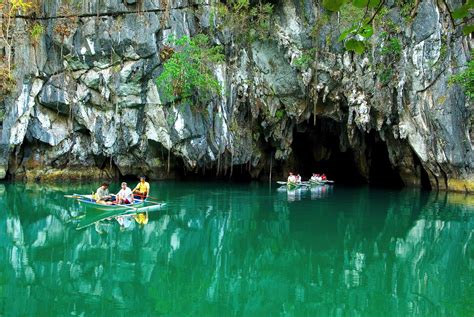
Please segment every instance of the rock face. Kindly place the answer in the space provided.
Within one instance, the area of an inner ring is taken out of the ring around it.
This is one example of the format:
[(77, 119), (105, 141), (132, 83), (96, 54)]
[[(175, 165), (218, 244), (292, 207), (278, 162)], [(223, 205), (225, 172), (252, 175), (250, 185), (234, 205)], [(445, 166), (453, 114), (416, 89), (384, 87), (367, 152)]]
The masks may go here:
[[(339, 166), (349, 166), (361, 179), (371, 182), (390, 174), (389, 181), (400, 181), (407, 185), (429, 185), (433, 188), (474, 191), (474, 158), (471, 139), (471, 105), (460, 87), (448, 85), (448, 78), (468, 60), (470, 43), (458, 28), (454, 32), (447, 8), (432, 0), (422, 0), (408, 18), (395, 4), (373, 23), (378, 32), (370, 40), (368, 51), (363, 56), (347, 52), (337, 40), (347, 18), (342, 12), (339, 19), (329, 18), (314, 2), (284, 0), (275, 4), (272, 16), (272, 26), (267, 39), (244, 43), (235, 41), (232, 30), (225, 26), (216, 29), (215, 7), (206, 3), (147, 1), (92, 1), (73, 6), (78, 18), (62, 18), (61, 13), (69, 2), (46, 2), (41, 9), (45, 33), (34, 43), (26, 31), (28, 21), (17, 17), (15, 51), (17, 89), (3, 100), (4, 114), (0, 153), (0, 177), (40, 179), (43, 172), (58, 176), (62, 170), (90, 172), (72, 173), (78, 177), (103, 177), (99, 170), (109, 176), (145, 173), (154, 178), (172, 177), (177, 170), (200, 171), (210, 169), (217, 174), (233, 174), (233, 166), (240, 165), (253, 177), (268, 176), (271, 164), (279, 175), (289, 168), (307, 169), (322, 168), (338, 177)], [(216, 65), (215, 74), (226, 91), (222, 98), (216, 98), (198, 112), (190, 104), (164, 105), (154, 80), (163, 69), (159, 54), (169, 35), (181, 36), (209, 32), (212, 25), (213, 43), (225, 45), (226, 64)], [(67, 26), (68, 33), (59, 35), (55, 28), (62, 23)], [(446, 2), (451, 10), (460, 4), (454, 0)]]

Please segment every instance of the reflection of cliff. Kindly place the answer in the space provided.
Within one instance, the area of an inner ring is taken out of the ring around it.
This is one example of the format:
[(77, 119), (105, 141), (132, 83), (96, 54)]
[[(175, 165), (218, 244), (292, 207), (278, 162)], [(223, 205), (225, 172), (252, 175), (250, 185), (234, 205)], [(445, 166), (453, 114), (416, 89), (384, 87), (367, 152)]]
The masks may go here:
[(215, 314), (238, 315), (380, 315), (381, 310), (390, 315), (450, 315), (449, 309), (460, 309), (455, 300), (462, 298), (472, 281), (472, 233), (474, 226), (472, 214), (464, 207), (447, 203), (443, 199), (418, 192), (377, 192), (365, 190), (336, 190), (333, 195), (317, 201), (303, 200), (290, 203), (261, 188), (202, 187), (198, 190), (173, 185), (160, 188), (160, 196), (170, 201), (170, 209), (151, 217), (148, 225), (121, 232), (116, 222), (103, 222), (100, 235), (93, 227), (77, 232), (71, 224), (71, 204), (59, 201), (62, 192), (44, 193), (29, 203), (23, 202), (18, 191), (8, 185), (0, 200), (1, 208), (16, 202), (16, 208), (0, 215), (0, 256), (3, 264), (1, 284), (4, 315), (50, 315), (79, 314), (110, 315), (112, 311), (129, 312), (139, 315), (174, 314), (204, 315)]

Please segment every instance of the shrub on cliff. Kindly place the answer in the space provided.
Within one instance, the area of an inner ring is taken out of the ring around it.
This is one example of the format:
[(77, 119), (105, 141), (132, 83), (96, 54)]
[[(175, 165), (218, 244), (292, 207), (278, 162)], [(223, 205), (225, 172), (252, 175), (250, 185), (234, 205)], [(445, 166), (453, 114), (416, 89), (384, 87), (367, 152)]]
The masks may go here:
[(450, 78), (450, 84), (458, 84), (462, 86), (464, 88), (466, 96), (471, 100), (474, 100), (474, 60), (471, 60), (468, 64), (466, 69), (463, 71), (455, 75)]
[(163, 50), (162, 58), (166, 56), (166, 59), (163, 64), (163, 71), (156, 80), (156, 84), (161, 89), (162, 95), (166, 98), (165, 102), (186, 101), (190, 100), (198, 104), (204, 103), (214, 96), (220, 96), (222, 93), (222, 88), (220, 84), (212, 70), (215, 65), (223, 61), (224, 57), (221, 46), (214, 46), (210, 45), (208, 37), (204, 35), (200, 34), (191, 38), (184, 36), (178, 39), (171, 37), (167, 40), (170, 46), (166, 46)]

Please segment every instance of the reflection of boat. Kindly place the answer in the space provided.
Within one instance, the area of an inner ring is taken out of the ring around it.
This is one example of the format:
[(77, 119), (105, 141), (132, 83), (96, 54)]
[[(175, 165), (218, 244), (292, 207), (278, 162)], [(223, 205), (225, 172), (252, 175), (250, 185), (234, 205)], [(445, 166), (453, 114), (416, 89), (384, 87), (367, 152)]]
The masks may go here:
[(280, 187), (279, 190), (282, 188), (286, 188), (286, 190), (287, 190), (306, 189), (308, 185), (307, 183), (302, 183), (304, 182), (298, 183), (281, 181), (277, 181), (277, 183), (281, 185), (286, 185)]
[(305, 187), (300, 187), (302, 188), (297, 188), (293, 190), (287, 190), (287, 199), (288, 201), (292, 201), (301, 200), (302, 192), (307, 190), (307, 188)]
[(332, 192), (332, 187), (330, 186), (325, 186), (323, 183), (322, 185), (316, 186), (312, 186), (310, 190), (311, 198), (312, 199), (320, 199), (328, 196), (329, 193)]

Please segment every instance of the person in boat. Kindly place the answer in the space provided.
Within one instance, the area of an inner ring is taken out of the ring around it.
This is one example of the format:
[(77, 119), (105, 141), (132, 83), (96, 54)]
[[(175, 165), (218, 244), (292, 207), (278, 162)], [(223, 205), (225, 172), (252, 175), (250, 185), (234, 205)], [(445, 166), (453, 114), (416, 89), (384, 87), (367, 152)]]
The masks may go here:
[(327, 179), (326, 175), (324, 174), (322, 174), (321, 179), (321, 180), (326, 181)]
[(322, 179), (320, 175), (315, 173), (314, 172), (310, 180), (313, 181), (317, 182), (321, 182)]
[(287, 181), (288, 183), (292, 183), (296, 184), (296, 176), (291, 172), (290, 171)]
[(296, 179), (296, 183), (300, 184), (301, 182), (301, 178), (300, 174), (297, 174)]
[(109, 184), (106, 182), (104, 182), (97, 190), (94, 196), (95, 199), (97, 203), (107, 204), (112, 202), (112, 198), (109, 193), (108, 186), (109, 188)]
[(122, 182), (121, 185), (121, 190), (117, 193), (116, 198), (116, 203), (119, 204), (132, 204), (133, 202), (133, 195), (132, 190), (128, 187), (126, 182)]
[(141, 176), (140, 178), (140, 182), (137, 185), (133, 190), (133, 194), (143, 200), (147, 198), (149, 194), (150, 188), (150, 186), (148, 182), (146, 182), (146, 180), (145, 176)]

